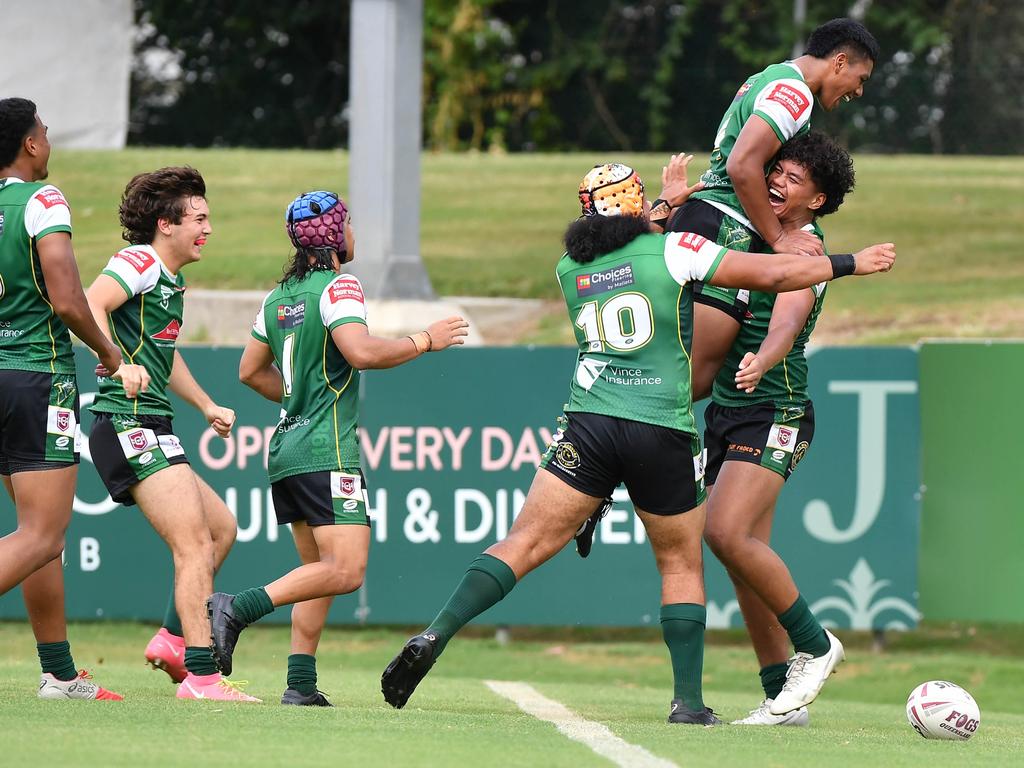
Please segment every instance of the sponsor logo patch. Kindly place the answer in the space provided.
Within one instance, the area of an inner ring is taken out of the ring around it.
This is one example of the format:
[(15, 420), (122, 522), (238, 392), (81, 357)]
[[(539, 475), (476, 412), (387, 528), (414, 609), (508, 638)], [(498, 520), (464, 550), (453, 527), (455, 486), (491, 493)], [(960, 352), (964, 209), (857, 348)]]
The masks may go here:
[(768, 438), (766, 444), (766, 448), (773, 449), (778, 449), (792, 454), (796, 445), (799, 431), (798, 429), (777, 424), (774, 424), (770, 429)]
[(580, 466), (581, 460), (578, 452), (572, 444), (567, 442), (561, 442), (558, 446), (555, 453), (555, 460), (558, 465), (567, 469), (574, 469)]
[(342, 505), (343, 509), (351, 511), (356, 509), (360, 503), (354, 499), (350, 499), (345, 501), (344, 501)]
[(130, 459), (150, 450), (158, 445), (158, 440), (153, 430), (145, 428), (136, 428), (123, 431), (118, 433), (118, 439), (121, 445), (123, 454)]
[(796, 89), (784, 83), (778, 83), (766, 99), (773, 101), (781, 105), (786, 109), (794, 120), (798, 119), (808, 107), (810, 103), (803, 93)]
[(784, 450), (774, 450), (772, 453), (772, 458), (777, 462), (782, 462), (786, 458), (787, 454)]
[(62, 432), (67, 431), (71, 423), (70, 412), (66, 411), (58, 411), (56, 422), (57, 428)]
[(138, 430), (129, 434), (128, 437), (129, 444), (136, 450), (144, 450), (148, 444), (148, 439), (143, 430)]
[(71, 438), (66, 436), (62, 436), (57, 438), (55, 442), (55, 446), (60, 449), (65, 449), (69, 446), (71, 442)]
[(330, 300), (332, 304), (342, 300), (349, 299), (364, 302), (364, 297), (360, 284), (357, 279), (342, 277), (335, 280), (331, 285), (329, 291)]
[(56, 406), (49, 406), (47, 418), (47, 432), (51, 434), (64, 435), (73, 435), (77, 426), (77, 421), (73, 410)]
[(703, 482), (705, 476), (707, 449), (701, 451), (698, 455), (693, 457), (694, 471), (694, 478), (696, 483), (699, 484)]
[(277, 317), (278, 327), (282, 329), (290, 329), (302, 324), (304, 319), (306, 304), (304, 303), (293, 305), (282, 304), (277, 306)]
[(48, 188), (40, 191), (33, 197), (37, 200), (47, 209), (57, 205), (61, 205), (68, 207), (66, 200), (60, 191), (54, 188)]
[(707, 239), (695, 233), (689, 232), (683, 232), (678, 242), (678, 246), (686, 248), (695, 252), (699, 252), (702, 247), (708, 242)]
[(577, 296), (587, 296), (618, 289), (634, 284), (635, 280), (631, 262), (622, 265), (586, 275), (576, 276)]
[(575, 378), (578, 384), (585, 390), (589, 391), (596, 381), (600, 378), (601, 374), (608, 365), (608, 361), (603, 361), (586, 358), (581, 358), (577, 367)]
[(116, 258), (122, 259), (134, 268), (141, 276), (147, 269), (155, 264), (155, 260), (153, 256), (145, 251), (125, 249), (116, 254)]
[(331, 472), (331, 488), (332, 498), (354, 499), (358, 501), (362, 499), (361, 486), (361, 478), (357, 475), (338, 472)]
[(144, 466), (147, 465), (153, 461), (154, 457), (152, 452), (148, 451), (141, 454), (138, 458), (138, 463)]
[(159, 435), (157, 439), (160, 448), (166, 458), (170, 459), (184, 454), (184, 449), (181, 444), (180, 440), (176, 435), (170, 434), (168, 435)]
[(795, 446), (791, 464), (791, 468), (795, 469), (798, 464), (804, 457), (809, 446), (808, 441), (802, 441)]
[(166, 341), (171, 342), (176, 342), (180, 334), (180, 322), (176, 319), (172, 319), (164, 329), (152, 336), (154, 340)]

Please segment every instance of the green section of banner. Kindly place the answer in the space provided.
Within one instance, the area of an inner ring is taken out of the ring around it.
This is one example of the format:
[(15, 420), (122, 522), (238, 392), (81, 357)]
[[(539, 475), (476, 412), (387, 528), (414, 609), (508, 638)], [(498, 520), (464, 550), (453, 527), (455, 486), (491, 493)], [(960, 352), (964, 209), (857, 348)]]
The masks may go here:
[[(373, 526), (370, 562), (363, 590), (335, 601), (330, 621), (411, 624), (429, 621), (475, 555), (505, 535), (528, 490), (537, 463), (560, 414), (576, 359), (573, 349), (484, 348), (428, 355), (400, 369), (367, 372), (362, 381), (361, 441)], [(919, 458), (916, 354), (908, 349), (822, 349), (810, 358), (811, 388), (817, 423), (813, 445), (785, 488), (777, 508), (773, 544), (786, 559), (805, 597), (823, 620), (843, 628), (910, 627), (916, 623)], [(278, 417), (278, 407), (259, 398), (235, 381), (239, 349), (186, 348), (183, 352), (198, 380), (219, 403), (237, 409), (235, 436), (226, 442), (215, 436), (197, 413), (178, 401), (175, 429), (195, 469), (225, 500), (240, 520), (238, 540), (217, 579), (217, 589), (230, 591), (267, 583), (299, 563), (287, 529), (276, 526), (264, 469), (266, 449)], [(600, 525), (592, 556), (583, 562), (570, 547), (518, 585), (512, 595), (481, 618), (483, 623), (636, 626), (657, 623), (660, 581), (646, 539), (623, 489), (617, 490), (613, 510)], [(137, 509), (117, 506), (108, 499), (88, 458), (84, 453), (74, 514), (67, 538), (66, 567), (69, 617), (157, 619), (162, 613), (171, 576), (169, 554)], [(740, 626), (742, 622), (729, 580), (711, 555), (706, 558), (709, 627)], [(85, 433), (92, 421), (85, 408), (96, 388), (87, 355), (78, 356)], [(0, 618), (25, 615), (15, 592), (0, 598)], [(0, 518), (13, 528), (13, 512), (5, 499)], [(290, 612), (280, 609), (272, 620), (286, 621)]]
[(1021, 467), (1019, 439), (1024, 432), (1024, 414), (1020, 394), (1024, 371), (1024, 344), (1017, 342), (950, 343), (936, 342), (922, 345), (920, 355), (923, 474), (924, 494), (921, 543), (921, 610), (927, 619), (1008, 622), (1024, 622), (1024, 603), (1018, 594), (1024, 581), (1024, 559), (1020, 556), (1024, 535), (1024, 472)]

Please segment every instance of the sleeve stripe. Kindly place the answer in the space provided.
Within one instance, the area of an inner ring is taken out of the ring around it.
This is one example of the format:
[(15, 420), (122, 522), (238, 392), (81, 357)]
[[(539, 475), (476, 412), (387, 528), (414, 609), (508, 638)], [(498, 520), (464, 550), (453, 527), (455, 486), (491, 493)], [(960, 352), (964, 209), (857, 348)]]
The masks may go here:
[(328, 327), (327, 325), (328, 331), (332, 331), (335, 328), (343, 324), (356, 323), (366, 326), (367, 324), (366, 320), (363, 318), (355, 316), (348, 316), (346, 317), (338, 318), (331, 321)]
[(37, 233), (34, 237), (38, 240), (49, 234), (57, 232), (65, 232), (70, 235), (72, 232), (72, 228), (68, 225), (62, 224), (58, 224), (46, 228)]
[(765, 121), (773, 130), (780, 142), (784, 143), (790, 138), (786, 136), (771, 117), (765, 112), (761, 110), (755, 110), (751, 115), (755, 115)]
[(258, 341), (267, 344), (269, 343), (267, 338), (258, 333), (255, 328), (251, 328), (251, 336)]
[(711, 280), (725, 255), (729, 252), (729, 248), (721, 247), (718, 253), (707, 270), (703, 279), (705, 282)]
[(115, 272), (105, 268), (100, 274), (106, 275), (116, 280), (125, 291), (129, 299), (135, 295), (123, 279)]

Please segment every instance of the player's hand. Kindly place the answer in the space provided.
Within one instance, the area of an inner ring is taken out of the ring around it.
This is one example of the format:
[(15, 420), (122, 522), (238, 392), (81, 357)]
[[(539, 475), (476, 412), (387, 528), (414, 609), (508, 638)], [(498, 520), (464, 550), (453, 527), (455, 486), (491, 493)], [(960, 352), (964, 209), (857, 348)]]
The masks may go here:
[(429, 326), (426, 331), (431, 341), (431, 351), (440, 351), (451, 346), (464, 344), (468, 333), (469, 322), (460, 316), (454, 316), (438, 321)]
[(802, 230), (785, 231), (771, 246), (775, 253), (796, 253), (811, 256), (825, 256), (821, 240), (812, 233)]
[(753, 352), (747, 352), (739, 364), (738, 370), (735, 376), (736, 388), (749, 394), (755, 390), (765, 372), (764, 362)]
[(127, 399), (133, 399), (141, 392), (146, 392), (150, 383), (150, 376), (144, 366), (132, 364), (121, 364), (117, 370), (112, 374), (110, 378), (121, 383)]
[(703, 188), (703, 183), (699, 181), (692, 185), (688, 184), (688, 166), (694, 156), (682, 153), (672, 155), (668, 164), (663, 167), (662, 178), (662, 190), (658, 197), (668, 202), (671, 207), (675, 208), (687, 200), (691, 194)]
[(894, 243), (875, 244), (854, 254), (855, 264), (854, 275), (866, 275), (881, 272), (887, 272), (891, 270), (894, 264), (896, 256)]
[(121, 367), (123, 359), (120, 349), (111, 343), (108, 343), (107, 347), (102, 353), (98, 354), (99, 362), (95, 369), (96, 375), (100, 377), (109, 377)]
[(230, 434), (235, 420), (235, 413), (232, 409), (224, 407), (211, 403), (202, 413), (210, 425), (219, 436), (226, 439)]

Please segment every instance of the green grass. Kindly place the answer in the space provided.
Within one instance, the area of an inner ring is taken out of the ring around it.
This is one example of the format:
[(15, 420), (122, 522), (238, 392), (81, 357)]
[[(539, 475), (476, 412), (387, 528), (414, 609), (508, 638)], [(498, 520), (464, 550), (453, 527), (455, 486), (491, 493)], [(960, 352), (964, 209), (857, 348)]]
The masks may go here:
[[(671, 693), (668, 658), (658, 635), (649, 631), (522, 632), (507, 648), (481, 636), (457, 639), (403, 711), (394, 711), (382, 703), (378, 674), (408, 635), (383, 629), (330, 629), (320, 649), (320, 686), (332, 694), (334, 710), (284, 708), (275, 703), (283, 688), (288, 639), (286, 628), (253, 628), (246, 633), (235, 657), (236, 676), (249, 678), (248, 691), (267, 700), (263, 706), (176, 701), (168, 678), (143, 666), (140, 653), (153, 629), (135, 624), (85, 624), (70, 627), (77, 664), (93, 669), (97, 680), (129, 697), (125, 703), (43, 702), (33, 696), (37, 670), (27, 624), (0, 623), (0, 724), (4, 765), (163, 766), (385, 765), (390, 766), (569, 766), (610, 764), (485, 688), (482, 679), (523, 680), (585, 717), (605, 724), (618, 736), (682, 766), (853, 766), (1024, 765), (1023, 630), (942, 627), (893, 638), (888, 652), (873, 654), (866, 638), (850, 634), (848, 659), (813, 708), (810, 729), (671, 728), (664, 722)], [(978, 698), (982, 709), (982, 727), (970, 743), (922, 741), (905, 723), (905, 696), (916, 684), (935, 677), (960, 681)], [(728, 718), (742, 716), (759, 698), (752, 655), (734, 633), (712, 633), (705, 663), (705, 700)]]
[[(875, 242), (896, 241), (899, 264), (889, 276), (840, 281), (832, 289), (815, 338), (820, 342), (905, 343), (927, 336), (1019, 336), (1024, 314), (1024, 262), (1017, 254), (1024, 235), (1024, 159), (862, 155), (856, 158), (859, 186), (840, 212), (822, 221), (832, 252), (851, 251)], [(571, 340), (552, 273), (564, 227), (577, 213), (575, 189), (585, 169), (611, 156), (584, 153), (532, 155), (426, 154), (422, 162), (422, 253), (438, 294), (543, 298), (551, 301), (543, 316), (523, 330), (523, 341), (567, 343)], [(282, 224), (283, 208), (301, 190), (325, 186), (347, 194), (347, 154), (337, 152), (175, 149), (132, 149), (119, 152), (55, 151), (50, 176), (67, 193), (74, 210), (76, 247), (85, 281), (90, 281), (120, 243), (116, 212), (119, 193), (132, 174), (167, 164), (190, 163), (202, 170), (207, 180), (215, 230), (201, 263), (188, 270), (191, 285), (220, 288), (267, 288), (276, 279), (288, 251)], [(626, 155), (616, 158), (634, 164), (656, 195), (663, 157), (659, 155)], [(358, 233), (360, 211), (352, 212)]]

